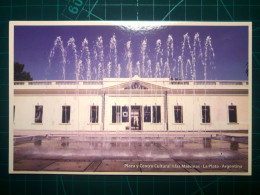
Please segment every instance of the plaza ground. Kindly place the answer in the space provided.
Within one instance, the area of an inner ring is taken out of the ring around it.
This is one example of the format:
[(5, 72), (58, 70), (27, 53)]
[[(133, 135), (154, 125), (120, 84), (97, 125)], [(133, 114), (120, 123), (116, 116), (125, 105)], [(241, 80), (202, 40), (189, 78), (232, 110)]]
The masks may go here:
[(18, 133), (14, 131), (14, 146), (13, 150), (14, 170), (16, 172), (30, 171), (51, 173), (52, 172), (70, 172), (93, 173), (118, 172), (119, 173), (153, 173), (157, 172), (166, 173), (199, 173), (248, 173), (248, 136), (247, 132), (157, 132), (141, 132), (137, 131), (119, 132), (59, 132), (45, 133), (47, 132), (32, 131), (28, 137), (28, 132)]

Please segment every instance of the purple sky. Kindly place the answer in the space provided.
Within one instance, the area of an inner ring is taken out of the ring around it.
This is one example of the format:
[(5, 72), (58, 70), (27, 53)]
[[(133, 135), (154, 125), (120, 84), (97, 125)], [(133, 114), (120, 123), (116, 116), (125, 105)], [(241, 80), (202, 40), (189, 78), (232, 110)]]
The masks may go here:
[[(92, 69), (95, 65), (94, 56), (94, 46), (98, 36), (102, 36), (104, 49), (104, 65), (107, 65), (109, 58), (109, 42), (113, 34), (116, 34), (118, 63), (120, 63), (122, 68), (121, 77), (127, 77), (125, 54), (125, 45), (127, 41), (132, 41), (133, 60), (133, 68), (135, 68), (137, 60), (141, 61), (140, 54), (140, 46), (143, 39), (147, 38), (147, 55), (152, 63), (152, 71), (154, 76), (156, 62), (155, 55), (156, 42), (159, 38), (162, 42), (163, 56), (164, 63), (166, 59), (166, 42), (169, 34), (173, 36), (174, 52), (173, 58), (176, 60), (181, 54), (183, 35), (188, 33), (190, 37), (190, 43), (193, 48), (194, 33), (199, 33), (204, 56), (204, 46), (207, 35), (211, 37), (213, 49), (215, 54), (214, 65), (217, 69), (208, 74), (208, 79), (213, 80), (248, 80), (245, 72), (246, 64), (248, 61), (248, 27), (234, 26), (231, 27), (227, 26), (174, 26), (162, 27), (155, 29), (132, 31), (114, 26), (15, 26), (14, 55), (14, 61), (25, 64), (25, 70), (30, 72), (34, 80), (40, 80), (51, 79), (45, 75), (45, 71), (48, 66), (48, 59), (55, 40), (57, 36), (61, 36), (65, 48), (70, 37), (74, 37), (76, 42), (77, 50), (80, 55), (81, 45), (84, 38), (88, 39), (91, 58), (91, 62)], [(196, 63), (197, 80), (203, 80), (203, 65), (200, 63)], [(66, 71), (73, 71), (73, 66), (69, 65)], [(191, 58), (186, 54), (190, 52), (185, 52), (184, 60)], [(171, 69), (176, 65), (172, 64)], [(174, 74), (171, 70), (171, 75)]]

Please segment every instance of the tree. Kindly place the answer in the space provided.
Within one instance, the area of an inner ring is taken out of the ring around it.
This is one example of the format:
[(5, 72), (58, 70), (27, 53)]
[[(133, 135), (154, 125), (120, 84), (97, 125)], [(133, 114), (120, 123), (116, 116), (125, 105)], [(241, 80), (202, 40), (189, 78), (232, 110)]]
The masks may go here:
[(20, 64), (19, 62), (14, 62), (14, 81), (32, 81), (33, 79), (30, 74), (30, 72), (25, 72), (24, 69), (24, 64)]

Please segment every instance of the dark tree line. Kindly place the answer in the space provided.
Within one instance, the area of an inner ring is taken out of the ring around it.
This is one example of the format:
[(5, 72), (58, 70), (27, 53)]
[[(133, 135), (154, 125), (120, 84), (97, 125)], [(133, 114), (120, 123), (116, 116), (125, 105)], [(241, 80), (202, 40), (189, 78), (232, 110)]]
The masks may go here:
[(19, 62), (14, 62), (14, 81), (32, 81), (33, 79), (30, 74), (30, 72), (28, 72), (24, 71), (24, 64), (20, 64)]

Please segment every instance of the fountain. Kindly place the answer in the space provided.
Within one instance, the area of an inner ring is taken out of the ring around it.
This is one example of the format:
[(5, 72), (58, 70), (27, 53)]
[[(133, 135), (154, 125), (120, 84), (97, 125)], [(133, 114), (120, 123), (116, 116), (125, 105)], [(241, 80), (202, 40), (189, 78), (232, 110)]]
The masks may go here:
[(60, 36), (58, 36), (54, 42), (54, 46), (52, 48), (50, 52), (49, 59), (49, 65), (46, 71), (46, 77), (51, 80), (54, 79), (59, 80), (65, 80), (65, 71), (66, 73), (65, 67), (66, 61), (65, 50), (63, 44), (63, 42)]
[[(45, 77), (56, 80), (101, 80), (104, 78), (120, 78), (124, 76), (131, 78), (135, 75), (144, 78), (174, 78), (178, 80), (197, 80), (197, 69), (199, 64), (202, 68), (204, 73), (198, 72), (204, 77), (199, 77), (200, 80), (206, 80), (209, 78), (214, 78), (214, 72), (217, 68), (214, 64), (215, 55), (210, 35), (206, 37), (204, 47), (202, 45), (199, 33), (195, 33), (193, 40), (193, 44), (191, 46), (191, 38), (188, 33), (183, 35), (183, 40), (179, 43), (181, 44), (180, 51), (173, 47), (178, 44), (174, 43), (173, 36), (169, 34), (164, 45), (161, 39), (156, 39), (154, 52), (148, 51), (148, 46), (154, 44), (146, 38), (145, 38), (140, 41), (140, 50), (133, 50), (132, 41), (125, 42), (123, 58), (119, 57), (118, 51), (117, 38), (115, 34), (112, 35), (109, 41), (109, 47), (104, 47), (105, 43), (102, 36), (97, 36), (97, 39), (93, 41), (93, 50), (89, 49), (89, 41), (85, 37), (81, 44), (81, 49), (78, 53), (76, 46), (76, 40), (72, 37), (68, 40), (66, 48), (64, 48), (62, 39), (59, 35), (54, 42), (54, 46), (51, 50), (49, 58), (49, 65)], [(153, 57), (149, 58), (148, 54)]]
[(78, 75), (80, 75), (79, 79), (85, 80), (83, 79), (90, 80), (91, 78), (91, 64), (90, 53), (88, 45), (88, 41), (85, 37), (82, 43), (82, 46), (80, 58), (79, 62), (80, 74)]
[(67, 47), (65, 48), (66, 54), (66, 66), (65, 70), (68, 69), (70, 68), (68, 67), (73, 67), (74, 71), (67, 71), (65, 72), (65, 76), (66, 80), (79, 80), (79, 70), (80, 70), (78, 66), (78, 56), (75, 41), (75, 40), (73, 37), (69, 39), (67, 43)]
[(148, 60), (147, 61), (147, 77), (150, 78), (152, 77), (152, 64), (150, 59)]
[(156, 57), (155, 59), (156, 65), (155, 78), (161, 78), (161, 70), (163, 63), (162, 61), (163, 51), (161, 48), (161, 41), (159, 38), (156, 42), (156, 47), (155, 49), (156, 53)]
[(140, 53), (141, 55), (141, 60), (142, 68), (140, 76), (145, 77), (147, 77), (146, 68), (146, 62), (145, 64), (146, 60), (147, 56), (148, 58), (146, 50), (147, 48), (147, 39), (145, 38), (141, 43)]
[(204, 79), (207, 80), (207, 67), (209, 65), (211, 69), (212, 70), (208, 71), (209, 72), (212, 74), (216, 68), (214, 65), (213, 61), (215, 57), (215, 55), (214, 50), (212, 46), (211, 37), (209, 36), (207, 36), (205, 43), (205, 48), (204, 61), (203, 66), (204, 64)]
[(141, 77), (141, 75), (140, 62), (138, 61), (136, 62), (135, 75), (136, 75), (140, 77)]
[(127, 63), (126, 63), (127, 65), (126, 66), (129, 78), (132, 78), (133, 69), (132, 65), (133, 67), (132, 60), (132, 52), (131, 45), (131, 41), (129, 41), (126, 43), (126, 47), (125, 56), (127, 60), (126, 59)]
[[(121, 77), (120, 76), (120, 65), (116, 62), (118, 61), (117, 54), (117, 43), (115, 34), (111, 37), (110, 41), (110, 45), (109, 60), (112, 69), (109, 69), (113, 71), (111, 72), (114, 72), (114, 76), (117, 78)], [(110, 76), (110, 72), (109, 70), (109, 74), (108, 79)]]

